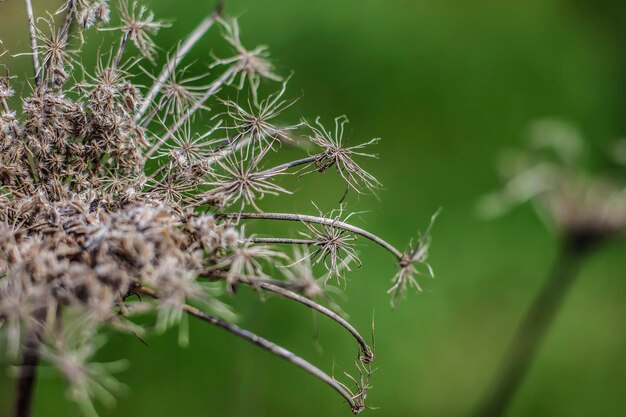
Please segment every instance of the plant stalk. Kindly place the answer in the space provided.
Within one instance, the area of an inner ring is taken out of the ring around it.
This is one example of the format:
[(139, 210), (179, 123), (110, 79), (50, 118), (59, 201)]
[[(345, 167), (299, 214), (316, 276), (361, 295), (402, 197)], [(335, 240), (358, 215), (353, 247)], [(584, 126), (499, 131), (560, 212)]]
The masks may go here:
[(293, 221), (318, 224), (339, 228), (366, 238), (376, 243), (391, 253), (399, 260), (403, 258), (403, 253), (381, 238), (365, 230), (347, 223), (335, 219), (315, 216), (287, 213), (220, 213), (215, 215), (216, 218), (225, 219), (235, 219), (233, 220), (246, 219), (275, 220), (284, 221)]
[(573, 234), (565, 238), (550, 273), (519, 326), (505, 356), (489, 389), (473, 415), (477, 417), (499, 417), (504, 416), (513, 400), (532, 364), (546, 335), (566, 297), (575, 282), (581, 267), (596, 242), (595, 236), (582, 236)]
[(35, 85), (39, 87), (40, 65), (38, 51), (35, 23), (32, 4), (31, 0), (25, 0), (25, 5), (28, 23), (29, 35), (31, 46), (33, 62), (34, 74)]

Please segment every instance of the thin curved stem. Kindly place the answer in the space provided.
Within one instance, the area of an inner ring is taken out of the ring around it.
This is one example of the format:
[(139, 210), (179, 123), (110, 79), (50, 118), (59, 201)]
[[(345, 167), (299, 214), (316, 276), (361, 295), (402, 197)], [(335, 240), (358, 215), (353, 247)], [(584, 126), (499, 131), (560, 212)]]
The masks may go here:
[(334, 219), (307, 215), (286, 213), (224, 213), (214, 215), (218, 218), (233, 219), (254, 219), (271, 220), (294, 221), (326, 225), (339, 228), (348, 231), (366, 238), (376, 243), (394, 255), (400, 261), (403, 256), (402, 252), (381, 238), (368, 231), (344, 222)]
[[(353, 396), (339, 383), (330, 376), (312, 364), (286, 349), (270, 341), (236, 325), (210, 315), (199, 309), (190, 305), (184, 304), (182, 308), (184, 312), (229, 332), (283, 359), (293, 364), (319, 379), (328, 385), (340, 394), (348, 403), (352, 410), (359, 410), (359, 405), (354, 402)], [(135, 290), (139, 293), (155, 299), (159, 298), (158, 293), (146, 287), (141, 287)]]
[(247, 284), (255, 287), (259, 287), (270, 292), (277, 294), (295, 301), (307, 306), (316, 311), (330, 318), (348, 331), (352, 335), (359, 345), (363, 354), (363, 359), (365, 363), (371, 363), (374, 358), (374, 353), (360, 333), (347, 321), (339, 315), (326, 307), (317, 303), (310, 299), (294, 292), (279, 286), (270, 283), (264, 282), (248, 281)]
[[(251, 287), (260, 288), (293, 300), (307, 306), (316, 311), (330, 318), (346, 329), (355, 339), (359, 345), (363, 354), (363, 363), (371, 363), (374, 358), (374, 353), (360, 333), (346, 320), (336, 313), (328, 308), (314, 301), (309, 298), (295, 292), (298, 288), (284, 281), (263, 278), (253, 279), (243, 276), (237, 276), (235, 280)], [(217, 271), (205, 271), (200, 275), (209, 279), (218, 280), (226, 279), (227, 274), (221, 273)]]
[[(290, 282), (282, 280), (267, 278), (255, 278), (253, 282), (258, 283), (264, 282), (281, 288), (288, 289), (294, 292), (301, 292), (305, 291), (306, 287), (305, 285), (293, 282)], [(199, 279), (204, 279), (215, 282), (220, 281), (226, 279), (227, 273), (219, 273), (216, 271), (203, 270), (205, 271), (200, 272), (198, 276)], [(240, 278), (239, 281), (243, 282)]]

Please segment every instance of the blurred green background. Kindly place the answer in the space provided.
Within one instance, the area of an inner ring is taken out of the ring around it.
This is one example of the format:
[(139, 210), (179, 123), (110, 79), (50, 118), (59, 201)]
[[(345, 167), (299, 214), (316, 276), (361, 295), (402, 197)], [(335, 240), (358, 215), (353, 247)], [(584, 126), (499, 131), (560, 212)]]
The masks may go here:
[[(360, 248), (365, 267), (350, 274), (344, 307), (357, 327), (367, 332), (375, 310), (377, 367), (368, 400), (379, 409), (366, 414), (382, 416), (467, 416), (485, 390), (518, 323), (548, 271), (556, 250), (556, 238), (541, 224), (530, 207), (523, 207), (496, 221), (480, 221), (474, 210), (477, 198), (499, 186), (493, 168), (497, 157), (504, 149), (522, 144), (527, 123), (545, 116), (574, 121), (588, 138), (591, 149), (603, 150), (610, 140), (626, 134), (626, 50), (626, 4), (614, 1), (552, 0), (438, 0), (231, 0), (227, 7), (228, 14), (239, 16), (245, 45), (267, 44), (281, 73), (295, 72), (290, 84), (291, 96), (302, 96), (290, 118), (349, 115), (353, 140), (382, 136), (378, 160), (366, 164), (385, 186), (380, 201), (370, 197), (350, 198), (352, 210), (368, 210), (355, 221), (403, 248), (439, 207), (444, 208), (434, 229), (431, 261), (437, 279), (422, 279), (424, 293), (410, 293), (394, 312), (385, 293), (396, 268), (388, 254), (362, 241)], [(129, 370), (117, 376), (129, 387), (115, 409), (100, 408), (101, 416), (165, 417), (178, 416), (347, 416), (351, 413), (334, 392), (298, 369), (217, 329), (192, 321), (190, 348), (179, 348), (174, 330), (163, 337), (148, 337), (148, 348), (130, 336), (112, 334), (100, 357), (103, 361), (126, 357), (131, 363)], [(614, 243), (589, 261), (556, 321), (508, 415), (512, 416), (623, 416), (626, 412), (626, 291), (624, 247)], [(318, 320), (319, 338), (309, 310), (272, 297), (262, 302), (244, 288), (232, 301), (241, 316), (240, 324), (297, 352), (326, 371), (351, 371), (356, 350), (349, 338), (326, 320)], [(311, 199), (326, 209), (337, 205), (343, 190), (332, 172), (294, 182), (295, 197), (263, 200), (263, 209), (313, 213)], [(192, 29), (211, 6), (211, 2), (192, 0), (154, 0), (148, 3), (158, 16), (175, 18), (175, 26), (158, 34), (160, 44), (167, 50)], [(78, 417), (76, 409), (64, 399), (64, 384), (45, 368), (38, 384), (35, 416)], [(13, 52), (27, 50), (22, 1), (10, 0), (0, 4), (0, 36)], [(13, 379), (5, 371), (0, 378), (0, 416), (9, 416), (13, 395)], [(193, 60), (205, 61), (218, 39), (210, 35), (191, 54)], [(45, 6), (57, 3), (41, 0), (34, 5), (39, 16)], [(18, 58), (22, 73), (27, 72), (28, 58)]]

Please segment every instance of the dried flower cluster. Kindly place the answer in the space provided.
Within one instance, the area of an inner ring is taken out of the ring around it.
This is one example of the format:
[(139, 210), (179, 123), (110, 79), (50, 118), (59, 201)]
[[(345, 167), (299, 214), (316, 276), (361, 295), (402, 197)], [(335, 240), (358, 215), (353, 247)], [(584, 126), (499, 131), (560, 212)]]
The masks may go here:
[(502, 191), (488, 195), (480, 204), (480, 208), (483, 213), (490, 216), (501, 214), (516, 204), (532, 201), (541, 218), (567, 238), (597, 241), (626, 232), (626, 186), (620, 173), (623, 172), (623, 143), (618, 142), (610, 157), (617, 163), (613, 173), (595, 173), (585, 169), (582, 158), (584, 154), (584, 142), (578, 130), (567, 123), (555, 120), (540, 120), (531, 125), (529, 149), (524, 151), (511, 152), (504, 157), (500, 165), (500, 173), (505, 182)]
[[(0, 327), (9, 357), (22, 359), (17, 415), (28, 415), (32, 369), (40, 358), (56, 366), (71, 384), (69, 393), (87, 415), (95, 415), (92, 398), (112, 402), (111, 392), (118, 384), (107, 372), (118, 366), (90, 363), (102, 340), (97, 336), (105, 326), (140, 335), (144, 330), (131, 321), (133, 314), (155, 311), (158, 332), (181, 324), (180, 341), (186, 344), (185, 319), (189, 314), (230, 331), (307, 370), (342, 394), (355, 414), (363, 410), (374, 353), (359, 332), (343, 319), (326, 293), (328, 279), (342, 278), (352, 263), (361, 264), (353, 244), (358, 235), (374, 241), (395, 256), (400, 269), (390, 290), (395, 300), (408, 285), (418, 286), (415, 277), (426, 263), (429, 240), (427, 234), (405, 253), (378, 237), (347, 222), (342, 209), (327, 216), (261, 212), (259, 205), (263, 196), (291, 193), (275, 182), (281, 175), (315, 173), (334, 168), (350, 190), (359, 193), (374, 191), (380, 183), (357, 162), (377, 140), (347, 147), (346, 117), (337, 117), (333, 131), (319, 122), (282, 125), (277, 117), (295, 102), (284, 98), (286, 82), (264, 99), (259, 90), (261, 79), (283, 81), (275, 72), (264, 47), (248, 49), (241, 44), (237, 22), (222, 19), (218, 10), (212, 13), (175, 49), (148, 89), (135, 83), (144, 62), (155, 62), (154, 33), (167, 26), (138, 2), (122, 0), (114, 14), (106, 1), (68, 0), (58, 12), (35, 19), (30, 0), (26, 1), (35, 76), (24, 80), (12, 77), (6, 65), (0, 78)], [(305, 305), (338, 322), (357, 340), (360, 351), (356, 364), (360, 374), (349, 387), (285, 349), (230, 323), (231, 310), (218, 299), (222, 289), (233, 293), (240, 284), (277, 294)], [(179, 65), (198, 39), (214, 25), (219, 25), (235, 54), (229, 58), (216, 58), (211, 66), (217, 75), (186, 76), (189, 68)], [(294, 221), (306, 235), (301, 239), (248, 235), (242, 223), (252, 219), (260, 221)], [(119, 37), (111, 51), (98, 51), (96, 69), (84, 69), (79, 58), (90, 28)], [(318, 150), (305, 158), (264, 168), (266, 157), (297, 136), (304, 136)], [(229, 88), (238, 90), (236, 95), (250, 98), (246, 105), (217, 96)], [(199, 114), (213, 125), (198, 133), (192, 119)], [(269, 277), (268, 267), (283, 272), (284, 278)], [(318, 265), (326, 271), (318, 279), (312, 269)], [(281, 248), (295, 245), (293, 257)], [(209, 113), (209, 104), (226, 110)], [(118, 23), (108, 27), (112, 15), (118, 15)], [(16, 88), (29, 91), (16, 98)]]

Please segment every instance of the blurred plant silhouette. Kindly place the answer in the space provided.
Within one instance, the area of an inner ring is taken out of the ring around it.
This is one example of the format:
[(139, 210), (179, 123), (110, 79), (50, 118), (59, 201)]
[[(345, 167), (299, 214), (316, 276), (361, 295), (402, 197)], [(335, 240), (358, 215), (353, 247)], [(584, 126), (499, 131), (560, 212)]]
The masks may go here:
[(502, 215), (519, 203), (531, 202), (538, 215), (559, 238), (559, 252), (550, 273), (519, 326), (492, 384), (475, 412), (475, 417), (495, 417), (504, 415), (530, 367), (542, 341), (568, 292), (574, 283), (582, 265), (591, 253), (607, 241), (626, 232), (626, 185), (624, 181), (624, 143), (618, 140), (613, 149), (608, 152), (604, 159), (615, 169), (592, 172), (586, 167), (582, 158), (585, 153), (585, 143), (580, 133), (573, 125), (559, 120), (546, 119), (537, 121), (530, 126), (528, 150), (507, 153), (499, 163), (499, 172), (504, 181), (503, 190), (485, 196), (479, 203), (478, 210), (483, 216), (490, 217)]

